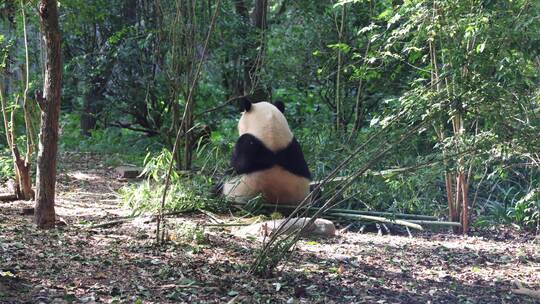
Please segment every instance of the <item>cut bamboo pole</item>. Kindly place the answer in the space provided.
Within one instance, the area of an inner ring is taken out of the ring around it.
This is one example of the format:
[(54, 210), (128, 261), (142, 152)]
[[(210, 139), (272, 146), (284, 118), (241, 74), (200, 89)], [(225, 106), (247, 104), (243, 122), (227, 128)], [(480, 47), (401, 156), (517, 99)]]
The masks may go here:
[(396, 219), (395, 220), (382, 217), (366, 215), (357, 214), (337, 213), (329, 213), (329, 215), (336, 216), (344, 218), (356, 219), (367, 220), (385, 223), (394, 224), (400, 225), (419, 230), (423, 230), (422, 226), (416, 223), (409, 221), (402, 220)]
[[(432, 226), (444, 226), (457, 227), (461, 227), (461, 225), (459, 222), (439, 221), (416, 220), (415, 220), (405, 219), (405, 221), (421, 225)], [(337, 215), (330, 213), (329, 215), (332, 220), (343, 221), (341, 222), (346, 222), (346, 219)], [(393, 219), (388, 219), (391, 220)]]
[(448, 226), (461, 227), (461, 223), (457, 222), (441, 221), (436, 221), (418, 220), (407, 220), (410, 222), (423, 225), (442, 226)]
[[(417, 220), (436, 221), (439, 219), (434, 216), (420, 215), (410, 214), (396, 213), (388, 212), (368, 211), (345, 209), (335, 209), (333, 208), (328, 210), (328, 212), (335, 212), (351, 214), (370, 215), (377, 216), (381, 216), (394, 218), (411, 219)], [(279, 209), (296, 209), (297, 206), (289, 205), (262, 204), (262, 207), (266, 208)], [(315, 207), (310, 207), (306, 209), (316, 211), (320, 209)], [(235, 205), (243, 206), (243, 204), (236, 203)]]

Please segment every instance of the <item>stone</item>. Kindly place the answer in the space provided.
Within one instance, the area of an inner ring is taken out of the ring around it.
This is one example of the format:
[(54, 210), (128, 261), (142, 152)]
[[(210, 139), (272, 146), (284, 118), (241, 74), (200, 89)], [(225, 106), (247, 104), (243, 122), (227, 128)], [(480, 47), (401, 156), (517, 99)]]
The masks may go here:
[(120, 166), (115, 168), (115, 171), (118, 178), (139, 178), (143, 170), (142, 168), (133, 166)]
[[(286, 219), (281, 219), (277, 220), (272, 220), (254, 224), (240, 229), (235, 232), (235, 235), (242, 237), (251, 236), (262, 237), (267, 236), (271, 236)], [(303, 236), (312, 237), (310, 236), (328, 237), (332, 237), (336, 235), (336, 229), (333, 222), (325, 219), (318, 218), (303, 232)], [(284, 233), (287, 234), (294, 233), (309, 223), (310, 219), (309, 217), (304, 217), (300, 218), (293, 218), (284, 225)]]

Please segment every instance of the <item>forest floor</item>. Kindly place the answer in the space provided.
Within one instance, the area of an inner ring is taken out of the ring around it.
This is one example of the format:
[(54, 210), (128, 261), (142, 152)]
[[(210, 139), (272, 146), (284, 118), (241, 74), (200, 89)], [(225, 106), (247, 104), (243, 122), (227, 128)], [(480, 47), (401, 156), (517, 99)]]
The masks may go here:
[[(32, 223), (32, 217), (19, 214), (22, 207), (31, 207), (31, 202), (0, 203), (0, 303), (331, 303), (536, 303), (533, 298), (512, 293), (514, 279), (530, 289), (540, 290), (540, 245), (533, 235), (507, 228), (475, 233), (466, 237), (443, 233), (415, 233), (411, 239), (407, 236), (347, 233), (331, 239), (302, 241), (291, 257), (272, 278), (260, 278), (246, 273), (261, 243), (235, 237), (223, 228), (206, 228), (202, 241), (170, 244), (160, 248), (153, 247), (155, 223), (137, 219), (108, 227), (90, 228), (92, 224), (107, 222), (129, 214), (117, 198), (116, 191), (129, 181), (117, 180), (111, 167), (106, 167), (97, 154), (61, 154), (57, 194), (57, 214), (67, 225), (48, 231), (37, 230)], [(206, 214), (185, 214), (173, 220), (186, 223), (203, 223), (208, 221)]]

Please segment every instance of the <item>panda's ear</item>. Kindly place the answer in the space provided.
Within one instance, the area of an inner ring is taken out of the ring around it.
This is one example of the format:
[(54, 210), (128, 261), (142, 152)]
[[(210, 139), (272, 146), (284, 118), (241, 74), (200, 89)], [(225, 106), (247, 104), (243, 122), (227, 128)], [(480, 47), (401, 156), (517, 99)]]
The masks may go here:
[(285, 104), (281, 101), (277, 101), (273, 104), (283, 113), (285, 112)]
[(239, 99), (239, 103), (240, 109), (242, 112), (249, 112), (251, 108), (252, 104), (250, 100), (246, 97), (242, 97)]

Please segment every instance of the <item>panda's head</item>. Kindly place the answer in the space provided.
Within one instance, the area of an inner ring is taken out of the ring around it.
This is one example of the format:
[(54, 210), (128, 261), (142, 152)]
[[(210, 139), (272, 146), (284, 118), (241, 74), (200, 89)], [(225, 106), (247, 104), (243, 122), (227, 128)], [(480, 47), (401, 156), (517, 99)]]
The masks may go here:
[(257, 138), (268, 148), (274, 152), (286, 148), (293, 139), (293, 135), (289, 127), (287, 120), (283, 114), (284, 110), (284, 105), (281, 101), (274, 104), (267, 102), (261, 102), (253, 103), (247, 98), (240, 99), (240, 105), (242, 112), (238, 125), (239, 136), (248, 133), (253, 135)]

